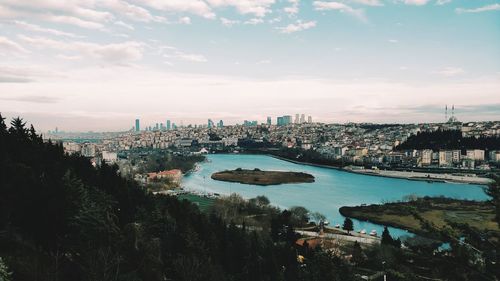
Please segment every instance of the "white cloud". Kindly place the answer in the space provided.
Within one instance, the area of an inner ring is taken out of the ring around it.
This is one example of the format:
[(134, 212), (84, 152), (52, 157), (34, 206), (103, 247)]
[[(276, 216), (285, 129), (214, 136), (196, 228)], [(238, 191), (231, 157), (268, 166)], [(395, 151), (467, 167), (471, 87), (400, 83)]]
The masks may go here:
[(17, 43), (5, 37), (0, 36), (0, 52), (1, 50), (0, 55), (5, 55), (8, 53), (26, 54), (30, 52)]
[(152, 15), (149, 11), (142, 7), (128, 3), (124, 1), (118, 0), (107, 0), (100, 2), (103, 6), (107, 7), (111, 9), (115, 12), (125, 16), (132, 20), (144, 22), (164, 22), (167, 20), (163, 17)]
[(170, 0), (166, 1), (160, 0), (141, 0), (140, 2), (147, 6), (157, 10), (168, 12), (180, 12), (189, 13), (210, 19), (215, 19), (216, 16), (209, 5), (203, 1), (199, 0)]
[(370, 6), (383, 6), (383, 3), (379, 0), (350, 0), (350, 2), (361, 4), (367, 5)]
[(191, 24), (191, 18), (186, 16), (185, 17), (181, 17), (178, 21), (180, 24), (184, 24), (188, 25)]
[[(164, 58), (171, 59), (175, 59), (183, 61), (191, 62), (202, 63), (208, 62), (208, 60), (203, 54), (188, 53), (180, 50), (175, 47), (163, 45), (160, 46), (156, 47), (158, 49), (160, 56), (161, 54)], [(175, 65), (169, 60), (165, 61), (165, 63), (170, 66), (171, 66)]]
[(220, 19), (222, 24), (227, 27), (232, 27), (234, 25), (240, 24), (241, 22), (237, 20), (232, 20), (222, 17)]
[(446, 67), (442, 69), (441, 70), (435, 71), (432, 73), (448, 77), (451, 77), (463, 74), (466, 72), (461, 68), (457, 67)]
[(318, 1), (314, 1), (313, 4), (315, 10), (320, 11), (336, 10), (353, 16), (364, 22), (368, 21), (367, 20), (365, 16), (364, 11), (360, 9), (355, 9), (343, 3), (338, 2)]
[(275, 2), (275, 0), (206, 0), (212, 7), (221, 7), (230, 6), (235, 8), (240, 13), (245, 15), (248, 14), (252, 14), (257, 17), (263, 17), (267, 14), (272, 12), (271, 7)]
[(125, 28), (131, 30), (135, 30), (135, 28), (133, 26), (122, 21), (117, 21), (115, 22), (114, 23), (114, 24)]
[(396, 39), (389, 39), (388, 42), (391, 43), (397, 43), (400, 41)]
[(57, 36), (64, 36), (74, 38), (83, 38), (83, 36), (79, 36), (72, 33), (65, 32), (58, 30), (50, 28), (44, 28), (38, 25), (32, 24), (22, 21), (17, 21), (17, 20), (12, 22), (15, 26), (29, 31), (45, 33)]
[(278, 27), (277, 29), (282, 33), (288, 34), (297, 32), (305, 30), (312, 28), (316, 26), (316, 21), (308, 21), (304, 22), (300, 20), (297, 20), (296, 23), (294, 23), (290, 24), (285, 27)]
[(429, 2), (431, 1), (429, 0), (402, 0), (405, 4), (410, 5), (420, 6), (425, 5)]
[(244, 22), (244, 24), (249, 25), (257, 25), (262, 23), (265, 21), (261, 18), (253, 18), (251, 19), (250, 19)]
[(299, 4), (300, 0), (288, 0), (288, 1), (291, 5), (284, 8), (283, 11), (289, 15), (290, 16), (294, 16), (299, 13)]
[(436, 5), (444, 5), (452, 2), (452, 0), (437, 0), (436, 3)]
[(477, 13), (491, 11), (495, 11), (500, 10), (500, 4), (496, 3), (495, 4), (487, 5), (482, 7), (471, 9), (458, 8), (457, 7), (456, 12), (460, 14), (463, 13)]
[[(51, 49), (71, 53), (94, 59), (114, 64), (122, 64), (127, 62), (140, 60), (142, 56), (143, 43), (133, 41), (129, 41), (121, 43), (105, 44), (100, 44), (77, 41), (60, 41), (42, 37), (32, 37), (21, 35), (17, 36), (26, 44), (28, 44), (34, 48), (47, 49)], [(64, 56), (68, 54), (60, 54)]]

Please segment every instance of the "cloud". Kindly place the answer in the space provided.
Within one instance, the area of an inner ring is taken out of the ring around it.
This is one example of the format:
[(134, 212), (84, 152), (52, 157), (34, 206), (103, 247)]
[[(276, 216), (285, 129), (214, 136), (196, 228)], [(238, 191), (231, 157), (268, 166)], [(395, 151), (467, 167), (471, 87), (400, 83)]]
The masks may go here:
[(466, 72), (461, 68), (457, 67), (446, 67), (442, 69), (441, 70), (435, 71), (432, 73), (448, 77), (451, 77), (463, 74)]
[(355, 17), (360, 20), (364, 22), (368, 21), (367, 20), (365, 16), (364, 11), (360, 9), (355, 9), (343, 3), (338, 2), (318, 1), (314, 1), (313, 4), (315, 10), (320, 11), (336, 10), (350, 15)]
[(21, 35), (17, 36), (25, 43), (30, 45), (34, 48), (51, 49), (78, 54), (90, 58), (110, 63), (117, 64), (125, 63), (131, 61), (136, 61), (142, 59), (142, 53), (143, 43), (133, 41), (129, 41), (120, 43), (104, 44), (91, 43), (78, 41), (60, 41), (42, 37), (32, 37)]
[(32, 82), (39, 78), (61, 77), (62, 75), (49, 69), (45, 67), (37, 66), (15, 66), (2, 64), (0, 67), (0, 83), (21, 83)]
[(262, 23), (265, 21), (261, 18), (252, 18), (252, 19), (245, 21), (244, 24), (249, 25), (257, 25)]
[(383, 6), (383, 3), (379, 0), (350, 0), (350, 2), (361, 4), (367, 5), (370, 6)]
[(316, 21), (308, 21), (304, 22), (300, 20), (297, 20), (296, 23), (294, 23), (290, 24), (285, 27), (278, 27), (277, 29), (282, 33), (288, 34), (297, 32), (305, 30), (312, 28), (316, 26)]
[(436, 3), (436, 5), (444, 5), (452, 2), (452, 0), (437, 0)]
[[(208, 60), (204, 55), (184, 52), (176, 48), (171, 46), (167, 46), (163, 45), (158, 47), (159, 52), (164, 58), (171, 59), (175, 59), (183, 61), (199, 63), (203, 63), (208, 62)], [(169, 60), (165, 61), (165, 63), (170, 66), (171, 66), (175, 65), (170, 61)]]
[(117, 21), (113, 23), (115, 24), (115, 25), (123, 27), (130, 30), (135, 30), (134, 26), (133, 26), (122, 21)]
[(36, 32), (45, 33), (57, 36), (63, 36), (73, 38), (83, 38), (83, 36), (75, 35), (75, 34), (62, 31), (50, 28), (44, 28), (38, 25), (28, 23), (23, 21), (18, 21), (16, 20), (11, 23), (13, 24), (17, 27), (21, 28), (25, 30)]
[(388, 42), (391, 43), (399, 43), (399, 40), (395, 39), (389, 39)]
[(419, 6), (425, 5), (429, 2), (431, 1), (429, 0), (400, 0), (403, 2), (408, 5), (412, 5)]
[(61, 100), (60, 98), (45, 96), (20, 96), (18, 97), (0, 97), (0, 100), (11, 101), (24, 102), (35, 103), (50, 104), (59, 102)]
[(299, 4), (300, 0), (288, 0), (288, 2), (292, 5), (287, 7), (286, 7), (282, 10), (290, 16), (294, 16), (299, 13)]
[(203, 1), (199, 0), (170, 0), (166, 1), (158, 0), (143, 0), (140, 2), (147, 6), (157, 10), (168, 12), (180, 12), (189, 13), (203, 17), (209, 19), (214, 19), (217, 17), (209, 5)]
[(188, 25), (191, 24), (191, 18), (186, 16), (185, 17), (181, 17), (178, 21), (180, 24), (184, 24)]
[(132, 20), (142, 22), (166, 22), (166, 19), (164, 17), (156, 16), (146, 9), (142, 7), (128, 3), (124, 1), (118, 0), (107, 0), (102, 2), (103, 5), (111, 9), (115, 12), (124, 16)]
[(227, 27), (232, 27), (234, 25), (240, 24), (241, 22), (237, 20), (232, 20), (222, 17), (220, 19), (222, 24)]
[(496, 3), (495, 4), (487, 5), (485, 6), (472, 9), (457, 8), (455, 11), (459, 14), (464, 13), (477, 13), (491, 11), (496, 11), (500, 10), (500, 4)]
[[(24, 54), (31, 53), (23, 47), (17, 43), (5, 37), (0, 36), (0, 50), (2, 50), (5, 52), (20, 54)], [(1, 56), (3, 54), (1, 53), (0, 53)]]
[(235, 8), (240, 13), (245, 15), (248, 14), (252, 14), (256, 17), (263, 17), (267, 14), (272, 12), (271, 7), (275, 2), (275, 0), (206, 0), (212, 7), (223, 7), (230, 6)]

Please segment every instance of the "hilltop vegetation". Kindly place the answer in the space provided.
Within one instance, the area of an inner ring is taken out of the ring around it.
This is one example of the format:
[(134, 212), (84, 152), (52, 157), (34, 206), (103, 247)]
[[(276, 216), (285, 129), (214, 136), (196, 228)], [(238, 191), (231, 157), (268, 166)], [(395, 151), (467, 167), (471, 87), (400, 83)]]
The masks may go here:
[(472, 149), (495, 150), (500, 149), (500, 137), (486, 137), (482, 136), (478, 138), (472, 137), (463, 137), (461, 131), (457, 130), (439, 130), (431, 132), (419, 132), (418, 134), (410, 136), (407, 140), (395, 148), (395, 150), (416, 149), (431, 149), (435, 151), (443, 149), (455, 149), (459, 150)]

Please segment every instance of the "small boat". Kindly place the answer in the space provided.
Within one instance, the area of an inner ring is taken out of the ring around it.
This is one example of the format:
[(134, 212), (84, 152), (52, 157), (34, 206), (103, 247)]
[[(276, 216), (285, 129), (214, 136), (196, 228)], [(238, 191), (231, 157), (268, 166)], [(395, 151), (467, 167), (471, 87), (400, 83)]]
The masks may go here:
[(329, 221), (326, 220), (322, 223), (325, 225), (329, 225)]
[(377, 236), (377, 231), (376, 230), (372, 230), (369, 234), (371, 236)]
[(366, 234), (366, 230), (364, 229), (359, 232), (361, 234)]
[(336, 224), (335, 227), (336, 228), (340, 228), (340, 224)]

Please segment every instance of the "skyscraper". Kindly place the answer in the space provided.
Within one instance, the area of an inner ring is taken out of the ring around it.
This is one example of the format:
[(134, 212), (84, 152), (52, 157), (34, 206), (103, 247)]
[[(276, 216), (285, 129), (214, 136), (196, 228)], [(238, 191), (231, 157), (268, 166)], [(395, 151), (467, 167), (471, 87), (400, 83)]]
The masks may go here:
[(140, 121), (141, 120), (137, 119), (135, 121), (135, 131), (138, 132), (140, 131)]
[(308, 123), (312, 123), (312, 117), (310, 116), (308, 116)]
[(272, 120), (270, 116), (268, 117), (267, 118), (267, 124), (269, 127), (272, 123)]
[(166, 129), (169, 130), (171, 129), (171, 122), (172, 121), (168, 120), (166, 122)]
[(221, 128), (225, 127), (224, 126), (223, 120), (220, 120), (217, 125), (217, 127)]
[(297, 124), (299, 123), (299, 114), (296, 114), (295, 117), (294, 123)]
[(207, 126), (208, 124), (208, 128), (213, 128), (214, 126), (214, 122), (210, 119), (208, 119)]
[(305, 114), (301, 114), (300, 121), (301, 125), (303, 123), (305, 123)]

